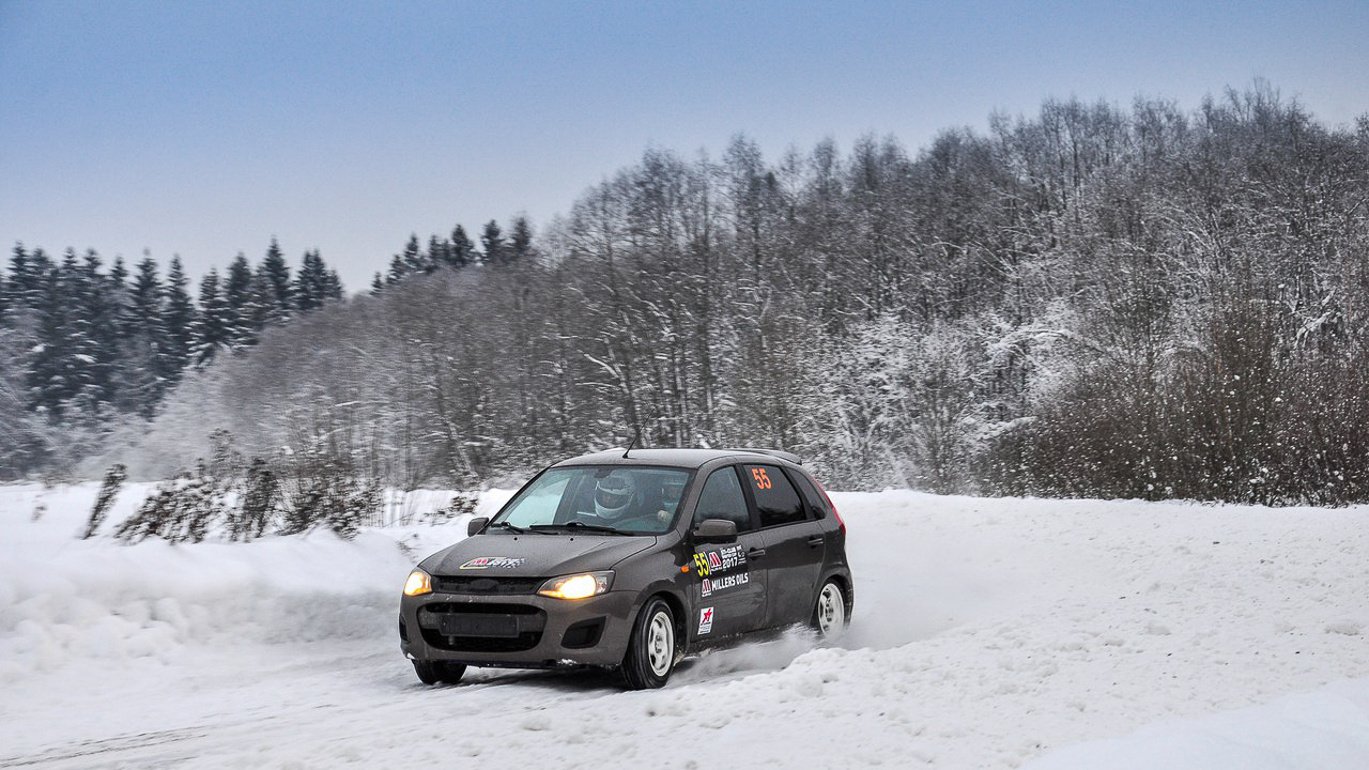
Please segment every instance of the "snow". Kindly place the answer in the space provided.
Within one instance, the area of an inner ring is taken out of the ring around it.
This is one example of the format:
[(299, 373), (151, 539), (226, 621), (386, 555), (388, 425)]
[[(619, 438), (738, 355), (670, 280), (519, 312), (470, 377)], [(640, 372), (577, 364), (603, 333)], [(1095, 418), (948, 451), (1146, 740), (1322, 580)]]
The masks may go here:
[[(1369, 571), (1364, 570), (1369, 508), (1279, 510), (1152, 503), (941, 497), (901, 491), (833, 495), (847, 523), (857, 594), (853, 626), (838, 646), (821, 648), (800, 631), (689, 660), (664, 690), (624, 694), (603, 673), (473, 670), (458, 687), (424, 688), (399, 653), (394, 624), (398, 587), (420, 557), (464, 535), (465, 518), (440, 526), (369, 528), (351, 543), (323, 533), (242, 543), (116, 545), (108, 536), (150, 487), (130, 485), (115, 504), (99, 537), (80, 541), (97, 485), (50, 489), (0, 485), (0, 767), (279, 767), (420, 765), (630, 767), (665, 759), (666, 766), (703, 767), (738, 758), (758, 766), (1031, 768), (1369, 767)], [(483, 496), (478, 513), (493, 511), (509, 492)]]

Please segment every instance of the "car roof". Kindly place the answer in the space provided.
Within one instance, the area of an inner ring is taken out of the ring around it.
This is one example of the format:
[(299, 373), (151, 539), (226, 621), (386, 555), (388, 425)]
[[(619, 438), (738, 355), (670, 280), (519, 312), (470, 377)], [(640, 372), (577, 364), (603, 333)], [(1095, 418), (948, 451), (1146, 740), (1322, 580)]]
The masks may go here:
[(555, 467), (582, 465), (651, 465), (690, 468), (698, 468), (713, 460), (730, 458), (772, 461), (779, 459), (798, 465), (800, 461), (798, 456), (778, 450), (758, 449), (699, 449), (693, 448), (637, 449), (626, 450), (619, 448), (583, 455), (557, 463)]

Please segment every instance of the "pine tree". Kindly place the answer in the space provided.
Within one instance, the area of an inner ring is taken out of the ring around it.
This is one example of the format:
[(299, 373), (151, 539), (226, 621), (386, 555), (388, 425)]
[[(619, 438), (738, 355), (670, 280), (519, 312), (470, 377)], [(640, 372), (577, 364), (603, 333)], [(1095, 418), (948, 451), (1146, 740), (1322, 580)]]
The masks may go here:
[(113, 331), (116, 338), (122, 339), (126, 334), (124, 323), (127, 317), (127, 312), (130, 301), (128, 278), (129, 274), (122, 256), (116, 256), (114, 263), (106, 280), (106, 284), (111, 295), (111, 303), (113, 307)]
[(502, 265), (507, 263), (509, 258), (508, 247), (503, 236), (501, 229), (496, 221), (492, 219), (484, 226), (481, 236), (481, 241), (483, 249), (483, 263), (491, 265)]
[(425, 267), (430, 272), (434, 271), (440, 266), (449, 264), (450, 260), (450, 244), (445, 240), (439, 239), (436, 235), (432, 235), (429, 240), (427, 257), (425, 261)]
[(385, 284), (382, 273), (376, 271), (372, 282), (370, 292), (371, 296), (379, 296), (383, 291)]
[(37, 315), (36, 339), (27, 373), (31, 409), (43, 415), (53, 423), (61, 423), (71, 409), (77, 405), (76, 398), (86, 387), (89, 374), (80, 357), (88, 353), (88, 342), (81, 338), (82, 326), (80, 321), (76, 285), (78, 269), (74, 250), (68, 249), (60, 267), (50, 269), (43, 282), (41, 296), (35, 308)]
[(295, 308), (301, 312), (307, 312), (322, 306), (326, 297), (327, 270), (318, 251), (306, 251), (303, 256), (302, 265), (297, 275), (294, 288)]
[(401, 256), (405, 271), (405, 275), (414, 274), (423, 274), (431, 272), (429, 257), (422, 252), (417, 235), (412, 234)]
[(166, 305), (164, 314), (165, 342), (164, 370), (160, 374), (170, 385), (179, 382), (182, 372), (191, 363), (191, 350), (193, 339), (192, 328), (196, 318), (196, 311), (187, 289), (188, 283), (179, 256), (172, 256), (166, 290)]
[(511, 253), (513, 261), (522, 262), (530, 256), (532, 248), (532, 232), (526, 217), (520, 216), (514, 220), (511, 238)]
[(397, 283), (405, 278), (410, 272), (408, 267), (402, 255), (396, 254), (392, 258), (386, 277), (386, 284), (388, 285)]
[(116, 256), (108, 277), (111, 288), (117, 291), (124, 291), (127, 287), (128, 272), (124, 260), (122, 256)]
[(339, 300), (343, 299), (344, 293), (344, 288), (339, 275), (335, 269), (327, 269), (323, 283), (323, 294), (325, 302), (332, 300)]
[(10, 261), (9, 277), (6, 290), (8, 304), (14, 312), (22, 308), (35, 309), (42, 302), (48, 273), (54, 266), (42, 248), (36, 248), (31, 252), (26, 251), (21, 243), (16, 243)]
[(230, 338), (230, 347), (236, 351), (255, 344), (257, 329), (253, 327), (251, 316), (253, 274), (251, 267), (244, 254), (240, 252), (230, 264), (226, 279), (223, 283), (225, 301), (228, 307), (231, 325)]
[(120, 324), (123, 331), (123, 338), (120, 344), (121, 358), (118, 374), (120, 396), (117, 405), (122, 411), (132, 411), (149, 418), (154, 414), (168, 384), (164, 377), (169, 365), (164, 359), (166, 351), (166, 333), (163, 316), (164, 312), (163, 288), (157, 273), (157, 263), (149, 257), (145, 257), (138, 265), (129, 293), (129, 299)]
[(272, 238), (267, 254), (257, 272), (267, 280), (271, 288), (270, 300), (273, 305), (267, 315), (267, 324), (283, 323), (288, 321), (294, 308), (293, 291), (289, 268), (276, 239)]
[(231, 349), (233, 338), (232, 311), (221, 288), (217, 270), (211, 269), (201, 281), (199, 292), (199, 312), (192, 327), (193, 333), (192, 354), (195, 365), (202, 367), (210, 363), (222, 349)]
[(463, 226), (457, 225), (453, 230), (448, 257), (448, 264), (455, 268), (461, 268), (471, 264), (475, 261), (474, 253), (475, 249), (474, 244), (468, 236)]
[(240, 317), (245, 331), (243, 337), (247, 344), (255, 344), (265, 326), (279, 324), (284, 320), (277, 304), (277, 295), (272, 281), (260, 267), (253, 274), (247, 303)]
[(111, 415), (113, 396), (113, 374), (118, 362), (118, 293), (113, 289), (109, 278), (101, 273), (102, 263), (95, 251), (89, 250), (73, 280), (76, 315), (72, 329), (76, 337), (75, 355), (82, 374), (82, 390), (76, 395), (81, 404), (80, 410), (92, 419), (103, 419)]
[(16, 311), (20, 308), (28, 306), (29, 297), (32, 281), (31, 271), (32, 267), (29, 256), (22, 243), (18, 242), (14, 246), (10, 260), (9, 275), (0, 297), (0, 301), (7, 307)]

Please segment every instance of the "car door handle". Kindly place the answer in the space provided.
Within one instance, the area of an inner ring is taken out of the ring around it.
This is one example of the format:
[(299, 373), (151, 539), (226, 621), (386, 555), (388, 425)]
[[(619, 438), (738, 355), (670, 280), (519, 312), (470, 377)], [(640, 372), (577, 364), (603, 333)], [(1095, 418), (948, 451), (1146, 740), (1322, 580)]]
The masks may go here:
[(811, 537), (806, 541), (810, 547), (816, 548), (822, 546), (825, 541), (825, 537), (820, 535), (818, 536)]
[(758, 559), (765, 556), (766, 552), (765, 548), (752, 548), (747, 551), (748, 559)]

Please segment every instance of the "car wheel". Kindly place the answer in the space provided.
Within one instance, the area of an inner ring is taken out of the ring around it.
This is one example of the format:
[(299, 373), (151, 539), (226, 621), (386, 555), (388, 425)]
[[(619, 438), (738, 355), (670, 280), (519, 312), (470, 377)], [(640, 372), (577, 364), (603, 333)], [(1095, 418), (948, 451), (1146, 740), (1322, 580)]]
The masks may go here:
[(664, 600), (657, 598), (650, 601), (639, 614), (635, 623), (621, 672), (628, 688), (634, 690), (658, 688), (666, 683), (674, 667), (677, 652), (676, 629), (672, 611)]
[(820, 637), (826, 640), (835, 639), (843, 633), (849, 621), (846, 606), (845, 595), (840, 585), (835, 580), (828, 580), (823, 585), (818, 594), (810, 624), (816, 629)]
[(423, 684), (432, 685), (440, 683), (449, 684), (456, 684), (463, 676), (467, 667), (463, 665), (444, 661), (427, 661), (413, 660), (413, 665), (418, 678)]

